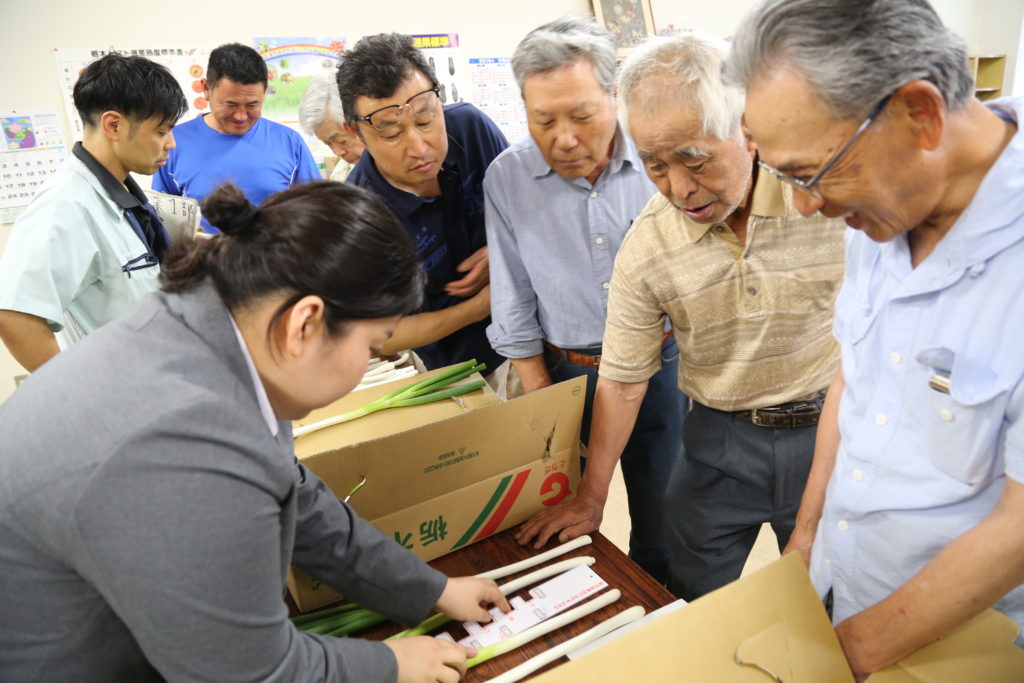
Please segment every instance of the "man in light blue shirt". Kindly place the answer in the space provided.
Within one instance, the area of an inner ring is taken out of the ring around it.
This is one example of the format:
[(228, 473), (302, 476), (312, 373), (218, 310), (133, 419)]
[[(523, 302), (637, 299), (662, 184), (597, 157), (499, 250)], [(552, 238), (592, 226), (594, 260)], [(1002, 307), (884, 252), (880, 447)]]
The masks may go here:
[[(206, 78), (202, 80), (211, 111), (183, 124), (177, 129), (178, 147), (153, 179), (153, 190), (202, 200), (221, 184), (231, 182), (238, 186), (252, 203), (258, 205), (271, 195), (300, 183), (323, 179), (321, 174), (305, 142), (298, 133), (283, 125), (261, 116), (268, 83), (268, 68), (257, 51), (248, 46), (234, 43), (220, 46), (211, 52)], [(211, 233), (220, 232), (203, 218), (203, 231)]]
[(175, 143), (173, 127), (188, 106), (180, 87), (166, 68), (143, 58), (110, 54), (88, 65), (74, 85), (73, 99), (84, 126), (83, 140), (75, 144), (72, 153), (35, 196), (26, 212), (17, 220), (0, 261), (0, 336), (11, 355), (31, 373), (61, 350), (131, 309), (140, 297), (158, 288), (159, 261), (171, 240), (144, 193), (129, 172), (151, 175), (164, 164)]
[[(491, 163), (484, 182), (487, 236), (490, 251), (492, 323), (486, 332), (493, 348), (510, 360), (527, 392), (580, 375), (589, 376), (581, 438), (587, 444), (614, 260), (628, 228), (657, 189), (648, 179), (632, 144), (616, 124), (613, 88), (616, 59), (614, 41), (608, 32), (583, 19), (563, 19), (535, 29), (518, 46), (511, 62), (526, 105), (531, 136), (514, 144)], [(662, 511), (665, 483), (681, 451), (686, 398), (677, 388), (678, 350), (670, 334), (662, 346), (662, 369), (652, 377), (637, 422), (621, 459), (631, 516), (630, 557), (659, 581), (666, 581), (668, 560)], [(538, 544), (546, 542), (550, 532), (539, 535)], [(533, 535), (519, 537), (525, 544)]]
[(812, 580), (831, 607), (837, 634), (856, 675), (873, 672), (944, 636), (991, 605), (1024, 624), (1024, 347), (1018, 337), (1024, 323), (1024, 135), (1019, 130), (1024, 101), (1015, 98), (983, 104), (972, 96), (973, 83), (962, 41), (946, 29), (928, 4), (907, 0), (849, 3), (844, 0), (781, 0), (755, 9), (737, 32), (726, 75), (747, 88), (746, 122), (759, 148), (764, 170), (794, 185), (800, 212), (844, 216), (850, 228), (846, 277), (837, 305), (835, 332), (842, 348), (841, 371), (830, 388), (819, 430), (815, 459), (789, 548), (809, 555)]

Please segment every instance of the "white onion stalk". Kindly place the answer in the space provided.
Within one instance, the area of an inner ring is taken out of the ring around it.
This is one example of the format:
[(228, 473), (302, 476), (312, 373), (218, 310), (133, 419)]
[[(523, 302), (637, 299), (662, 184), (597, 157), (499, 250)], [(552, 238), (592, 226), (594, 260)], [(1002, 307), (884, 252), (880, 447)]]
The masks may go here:
[[(531, 585), (580, 565), (592, 566), (596, 561), (594, 557), (587, 556), (568, 559), (548, 566), (500, 586), (499, 589), (503, 595), (508, 595), (525, 587)], [(447, 614), (439, 613), (428, 618), (416, 626), (391, 636), (385, 640), (423, 635), (427, 634), (452, 620)]]
[(467, 660), (467, 669), (472, 667), (518, 648), (530, 642), (535, 639), (561, 628), (616, 601), (622, 596), (618, 589), (613, 589), (607, 593), (601, 595), (579, 606), (552, 617), (505, 640), (480, 649), (476, 656)]
[(573, 540), (530, 558), (493, 570), (475, 575), (479, 578), (499, 579), (519, 572), (547, 561), (593, 542), (589, 535), (583, 535)]
[(585, 632), (538, 655), (490, 680), (490, 683), (514, 683), (550, 663), (592, 642), (616, 629), (638, 620), (645, 615), (645, 609), (641, 606), (634, 606), (610, 618)]

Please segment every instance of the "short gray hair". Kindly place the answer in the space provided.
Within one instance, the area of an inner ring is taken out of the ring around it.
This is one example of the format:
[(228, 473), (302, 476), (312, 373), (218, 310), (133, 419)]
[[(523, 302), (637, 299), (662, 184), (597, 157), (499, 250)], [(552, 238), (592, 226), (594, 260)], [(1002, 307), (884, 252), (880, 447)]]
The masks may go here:
[(735, 36), (732, 52), (725, 65), (725, 79), (746, 88), (770, 68), (790, 69), (808, 81), (836, 117), (842, 119), (862, 118), (880, 101), (906, 83), (916, 79), (925, 79), (933, 83), (942, 94), (950, 112), (960, 110), (972, 95), (973, 86), (964, 41), (945, 27), (932, 7), (923, 0), (765, 0), (744, 18)]
[(613, 94), (617, 61), (615, 40), (609, 32), (592, 21), (578, 17), (567, 17), (540, 26), (526, 35), (516, 48), (512, 58), (512, 69), (521, 92), (526, 78), (531, 75), (570, 66), (584, 59), (588, 60), (593, 66), (598, 81), (608, 94)]
[(643, 85), (650, 78), (664, 79), (673, 85), (668, 90), (659, 92), (659, 96), (676, 97), (688, 108), (699, 113), (703, 134), (723, 140), (737, 137), (740, 133), (745, 98), (741, 90), (723, 83), (721, 76), (722, 62), (728, 51), (728, 43), (712, 35), (694, 32), (651, 38), (633, 50), (622, 64), (618, 82), (618, 102), (620, 123), (628, 133), (629, 108), (640, 94), (652, 95)]
[(317, 128), (329, 118), (335, 122), (340, 128), (344, 123), (341, 100), (333, 73), (316, 78), (309, 83), (300, 100), (298, 108), (298, 115), (300, 126), (307, 135), (314, 135)]

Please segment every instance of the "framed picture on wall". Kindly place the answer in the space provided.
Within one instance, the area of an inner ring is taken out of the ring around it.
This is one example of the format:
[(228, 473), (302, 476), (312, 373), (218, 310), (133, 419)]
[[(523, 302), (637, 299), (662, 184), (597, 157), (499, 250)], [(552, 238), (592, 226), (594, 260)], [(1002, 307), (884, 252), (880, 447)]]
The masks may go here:
[(618, 46), (618, 53), (621, 58), (628, 55), (632, 48), (639, 44), (649, 36), (655, 35), (655, 30), (650, 0), (591, 0), (597, 22), (609, 30), (615, 38)]

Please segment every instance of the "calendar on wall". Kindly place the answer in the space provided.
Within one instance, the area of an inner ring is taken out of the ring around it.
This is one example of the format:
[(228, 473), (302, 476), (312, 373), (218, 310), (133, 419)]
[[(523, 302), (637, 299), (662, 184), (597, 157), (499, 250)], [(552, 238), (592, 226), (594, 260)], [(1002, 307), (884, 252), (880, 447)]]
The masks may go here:
[(0, 113), (0, 127), (3, 131), (3, 148), (0, 152), (0, 223), (13, 222), (25, 209), (38, 189), (57, 169), (68, 153), (57, 111), (45, 111)]
[(503, 58), (469, 58), (469, 68), (471, 87), (468, 99), (492, 119), (502, 131), (511, 143), (529, 134), (525, 108), (511, 66), (511, 58)]

